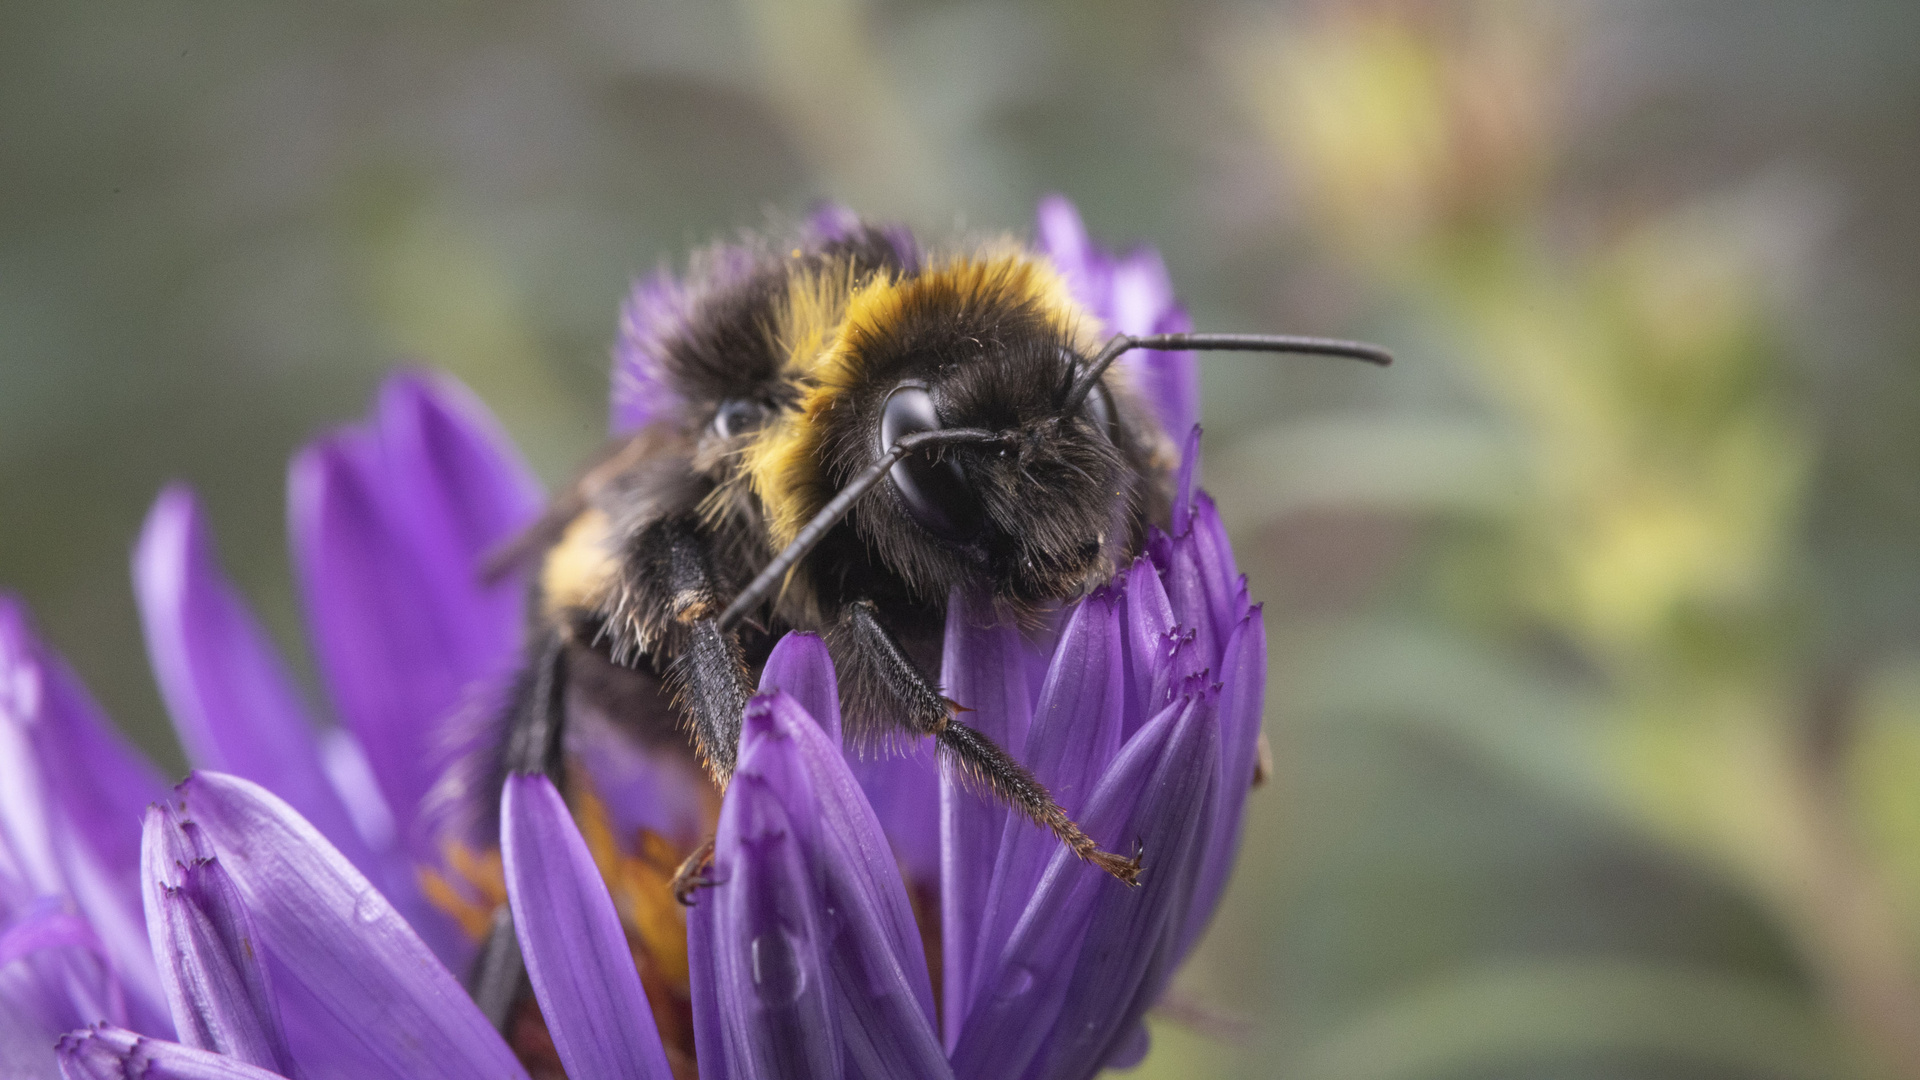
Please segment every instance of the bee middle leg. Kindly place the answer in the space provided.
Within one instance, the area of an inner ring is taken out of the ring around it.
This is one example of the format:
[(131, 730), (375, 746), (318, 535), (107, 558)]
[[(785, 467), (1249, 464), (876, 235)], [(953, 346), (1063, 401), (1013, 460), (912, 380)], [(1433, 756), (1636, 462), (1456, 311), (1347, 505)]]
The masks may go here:
[(1077, 856), (1130, 885), (1136, 884), (1141, 867), (1139, 854), (1127, 858), (1101, 849), (1053, 798), (1044, 785), (987, 736), (955, 719), (962, 707), (943, 696), (878, 619), (876, 605), (864, 599), (845, 606), (834, 634), (836, 661), (843, 663), (855, 699), (879, 699), (890, 714), (902, 716), (909, 731), (934, 737), (940, 753), (956, 765), (968, 779), (1050, 831)]

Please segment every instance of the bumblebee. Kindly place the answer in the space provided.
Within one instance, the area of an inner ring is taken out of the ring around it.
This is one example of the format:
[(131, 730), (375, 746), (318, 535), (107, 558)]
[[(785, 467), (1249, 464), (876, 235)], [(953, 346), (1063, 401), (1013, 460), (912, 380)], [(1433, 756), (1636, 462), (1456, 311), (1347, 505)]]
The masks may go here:
[[(939, 652), (949, 596), (957, 589), (987, 598), (1004, 618), (1024, 619), (1099, 585), (1143, 548), (1148, 526), (1168, 516), (1175, 448), (1112, 364), (1129, 348), (1290, 350), (1388, 361), (1374, 346), (1309, 338), (1220, 335), (1105, 336), (1045, 257), (1007, 240), (942, 253), (921, 249), (903, 230), (859, 224), (791, 244), (724, 248), (693, 260), (682, 317), (644, 343), (674, 406), (601, 452), (504, 558), (538, 563), (529, 603), (531, 629), (523, 673), (497, 723), (482, 798), (511, 771), (547, 773), (560, 783), (567, 708), (583, 698), (647, 742), (689, 744), (718, 788), (727, 786), (755, 673), (778, 637), (791, 629), (821, 634), (837, 667), (847, 736), (866, 744), (926, 736), (961, 774), (1054, 834), (1078, 856), (1132, 885), (1141, 857), (1101, 850), (1018, 761), (965, 722), (966, 703), (949, 700), (929, 671)], [(477, 973), (476, 995), (497, 1014), (519, 980), (507, 919)], [(703, 883), (698, 852), (674, 883), (680, 895)]]

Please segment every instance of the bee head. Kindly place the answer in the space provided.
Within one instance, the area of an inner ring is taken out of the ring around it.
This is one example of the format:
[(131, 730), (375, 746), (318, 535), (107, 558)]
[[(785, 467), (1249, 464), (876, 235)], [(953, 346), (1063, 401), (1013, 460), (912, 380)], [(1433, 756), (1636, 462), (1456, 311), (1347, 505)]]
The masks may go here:
[(881, 390), (870, 420), (869, 458), (878, 458), (908, 435), (967, 428), (999, 434), (998, 442), (933, 444), (909, 453), (889, 468), (883, 497), (864, 505), (859, 527), (903, 576), (936, 596), (955, 584), (988, 585), (996, 595), (1023, 605), (1076, 596), (1111, 574), (1126, 495), (1134, 486), (1126, 478), (1125, 437), (1110, 394), (1102, 384), (1071, 408), (1066, 395), (1087, 360), (1053, 335), (1037, 334), (1012, 341), (953, 343)]

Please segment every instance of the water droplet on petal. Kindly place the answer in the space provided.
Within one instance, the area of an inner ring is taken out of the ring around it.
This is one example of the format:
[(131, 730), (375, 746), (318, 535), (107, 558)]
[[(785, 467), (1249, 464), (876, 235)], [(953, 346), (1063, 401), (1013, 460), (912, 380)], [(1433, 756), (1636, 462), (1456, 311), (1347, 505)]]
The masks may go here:
[(789, 1004), (799, 998), (806, 988), (806, 973), (801, 964), (797, 944), (791, 936), (782, 930), (755, 937), (750, 944), (751, 974), (757, 995), (766, 1004), (776, 1006)]
[(1015, 1000), (1027, 994), (1032, 988), (1036, 979), (1030, 968), (1014, 964), (1003, 976), (1000, 982), (998, 996), (1003, 1000)]

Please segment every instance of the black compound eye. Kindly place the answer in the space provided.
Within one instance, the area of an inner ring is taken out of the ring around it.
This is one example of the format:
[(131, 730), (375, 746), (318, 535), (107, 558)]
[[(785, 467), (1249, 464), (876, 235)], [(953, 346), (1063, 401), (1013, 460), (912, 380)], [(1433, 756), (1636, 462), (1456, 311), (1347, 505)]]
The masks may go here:
[(712, 429), (720, 438), (729, 438), (757, 429), (765, 422), (767, 410), (761, 402), (749, 399), (727, 399), (720, 404), (713, 420)]
[[(891, 468), (888, 475), (915, 520), (933, 534), (950, 540), (965, 541), (979, 534), (984, 518), (983, 510), (951, 450), (937, 457), (940, 448), (929, 447), (908, 455)], [(924, 386), (903, 383), (888, 395), (881, 419), (879, 452), (884, 452), (903, 436), (943, 428), (930, 395)]]

